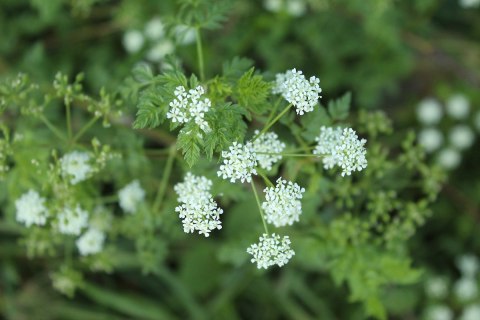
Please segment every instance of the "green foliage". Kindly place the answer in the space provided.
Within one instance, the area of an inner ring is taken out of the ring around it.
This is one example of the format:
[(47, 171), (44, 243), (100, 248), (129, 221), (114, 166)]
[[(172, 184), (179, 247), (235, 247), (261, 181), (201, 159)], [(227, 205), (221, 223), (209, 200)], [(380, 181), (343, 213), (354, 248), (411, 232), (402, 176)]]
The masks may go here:
[(348, 92), (341, 97), (328, 103), (328, 111), (330, 115), (333, 120), (344, 120), (348, 117), (351, 101), (351, 94), (352, 93)]

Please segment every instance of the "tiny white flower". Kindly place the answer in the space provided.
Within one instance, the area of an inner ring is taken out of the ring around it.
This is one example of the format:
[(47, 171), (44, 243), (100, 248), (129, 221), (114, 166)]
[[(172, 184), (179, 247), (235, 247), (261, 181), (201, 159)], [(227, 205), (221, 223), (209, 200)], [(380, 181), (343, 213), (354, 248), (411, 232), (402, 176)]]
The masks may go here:
[(118, 193), (119, 200), (119, 204), (123, 211), (129, 213), (135, 213), (140, 202), (144, 200), (145, 196), (145, 192), (140, 185), (139, 180), (134, 180), (129, 184), (122, 188)]
[(220, 217), (223, 211), (217, 204), (210, 193), (212, 182), (205, 177), (198, 177), (188, 172), (185, 177), (184, 182), (176, 184), (174, 189), (178, 196), (178, 200), (181, 204), (174, 209), (182, 220), (183, 227), (185, 233), (192, 233), (196, 231), (208, 238), (212, 230), (222, 228)]
[(103, 247), (105, 239), (105, 233), (95, 228), (89, 228), (81, 237), (76, 240), (76, 245), (81, 255), (85, 256), (98, 253), (103, 250)]
[(90, 160), (90, 155), (85, 152), (74, 151), (64, 155), (60, 160), (61, 169), (64, 176), (70, 179), (70, 184), (76, 184), (87, 179), (93, 170), (89, 162)]
[(475, 135), (473, 131), (469, 126), (465, 125), (458, 125), (451, 129), (449, 136), (450, 142), (453, 147), (457, 149), (462, 150), (467, 149), (473, 145), (475, 139)]
[(183, 45), (188, 45), (195, 42), (196, 36), (196, 34), (195, 29), (186, 25), (178, 25), (174, 27), (174, 30), (175, 38), (178, 44)]
[(443, 141), (443, 136), (441, 132), (437, 129), (435, 128), (426, 128), (421, 130), (418, 136), (419, 143), (424, 147), (426, 152), (430, 153), (436, 150), (442, 145)]
[(342, 168), (342, 176), (351, 175), (352, 171), (361, 171), (367, 167), (366, 150), (364, 146), (366, 142), (366, 139), (359, 139), (354, 130), (350, 128), (343, 128), (337, 127), (335, 128), (322, 126), (320, 135), (316, 139), (317, 145), (313, 152), (315, 154), (323, 156), (324, 169), (329, 169), (336, 165)]
[(16, 220), (21, 223), (25, 224), (26, 227), (30, 227), (32, 225), (45, 225), (48, 216), (48, 212), (45, 206), (45, 198), (41, 197), (35, 190), (30, 190), (23, 194), (20, 198), (16, 200), (15, 204), (16, 208)]
[(292, 69), (283, 74), (277, 74), (275, 85), (272, 90), (274, 94), (281, 94), (290, 103), (295, 106), (297, 114), (302, 115), (307, 112), (311, 112), (318, 103), (319, 98), (321, 98), (320, 94), (322, 90), (319, 85), (320, 80), (312, 75), (308, 81), (305, 77), (302, 72), (295, 69)]
[(174, 44), (171, 41), (167, 39), (162, 39), (164, 40), (159, 41), (151, 48), (150, 48), (146, 54), (146, 58), (151, 61), (155, 62), (159, 62), (166, 56), (174, 52), (175, 46), (174, 48)]
[(282, 238), (274, 233), (270, 235), (265, 233), (259, 238), (259, 242), (251, 245), (246, 251), (253, 256), (251, 260), (252, 263), (256, 263), (258, 270), (262, 268), (266, 269), (275, 264), (281, 267), (287, 263), (294, 256), (295, 252), (290, 247), (291, 241), (287, 235)]
[(257, 165), (257, 155), (254, 150), (252, 142), (247, 142), (244, 146), (240, 143), (234, 142), (228, 151), (222, 151), (223, 164), (220, 166), (220, 170), (216, 174), (224, 179), (229, 179), (233, 183), (237, 180), (244, 182), (251, 182), (252, 176), (258, 174), (255, 168)]
[(469, 301), (477, 297), (478, 291), (478, 287), (475, 278), (467, 277), (463, 277), (457, 281), (454, 286), (454, 293), (458, 300), (463, 301)]
[(206, 133), (210, 132), (211, 130), (208, 124), (204, 118), (205, 114), (211, 108), (211, 101), (207, 98), (202, 99), (202, 97), (205, 92), (202, 86), (198, 86), (194, 89), (186, 90), (186, 88), (182, 86), (178, 86), (174, 91), (175, 99), (169, 103), (170, 108), (166, 116), (174, 122), (182, 123), (186, 123), (193, 121)]
[(431, 306), (427, 309), (426, 316), (426, 320), (452, 320), (453, 318), (453, 313), (451, 309), (447, 306), (443, 305), (433, 305), (435, 306)]
[(439, 154), (438, 153), (437, 163), (444, 168), (449, 170), (454, 169), (458, 167), (461, 161), (461, 154), (456, 150), (452, 148), (446, 148), (442, 150), (441, 150)]
[(60, 233), (64, 234), (75, 235), (79, 235), (83, 228), (87, 227), (88, 223), (88, 219), (89, 215), (88, 212), (82, 209), (77, 205), (74, 209), (67, 207), (62, 210), (58, 215), (58, 229)]
[(418, 106), (417, 111), (417, 119), (422, 123), (426, 125), (435, 124), (439, 122), (443, 116), (442, 106), (440, 105), (438, 101), (432, 98), (427, 98), (422, 100)]
[(480, 304), (473, 304), (468, 306), (463, 310), (462, 316), (461, 314), (460, 320), (476, 320), (480, 319)]
[(279, 178), (276, 182), (276, 187), (268, 187), (264, 189), (266, 201), (262, 203), (262, 208), (265, 213), (265, 218), (267, 222), (277, 227), (291, 225), (295, 222), (299, 221), (299, 218), (302, 212), (301, 200), (306, 189), (300, 187), (298, 184)]
[(477, 257), (473, 255), (469, 254), (465, 254), (467, 255), (463, 255), (457, 259), (456, 264), (458, 268), (461, 272), (463, 276), (468, 277), (474, 277), (477, 273), (479, 269), (479, 261)]
[(445, 298), (448, 294), (448, 283), (446, 279), (442, 277), (435, 277), (427, 280), (425, 287), (426, 294), (431, 298), (437, 299), (441, 299)]
[(142, 49), (144, 43), (144, 39), (143, 35), (140, 31), (134, 30), (130, 30), (125, 33), (123, 37), (123, 45), (126, 51), (130, 53), (135, 53)]
[(165, 33), (165, 28), (160, 18), (156, 17), (152, 19), (145, 25), (145, 30), (144, 30), (146, 37), (150, 39), (151, 40), (157, 40), (163, 37)]
[[(253, 143), (253, 148), (257, 155), (257, 161), (261, 168), (268, 170), (272, 170), (272, 165), (282, 159), (282, 156), (278, 153), (282, 153), (286, 146), (285, 143), (281, 142), (278, 138), (277, 134), (273, 132), (269, 132), (259, 136)], [(256, 129), (253, 135), (257, 136), (260, 132)]]
[(452, 118), (459, 119), (464, 119), (469, 115), (470, 109), (470, 105), (468, 100), (464, 95), (458, 94), (449, 98), (446, 104), (446, 108), (447, 114), (449, 114)]

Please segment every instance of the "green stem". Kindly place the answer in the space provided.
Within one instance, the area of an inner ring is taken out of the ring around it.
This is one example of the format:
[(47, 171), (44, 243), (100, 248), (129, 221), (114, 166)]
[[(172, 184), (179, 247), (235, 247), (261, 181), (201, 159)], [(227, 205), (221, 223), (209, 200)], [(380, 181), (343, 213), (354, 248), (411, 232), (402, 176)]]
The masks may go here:
[(254, 184), (253, 180), (251, 180), (251, 184), (252, 188), (257, 204), (263, 224), (264, 228), (266, 233), (269, 234), (268, 228), (265, 220), (263, 212), (258, 195)]
[(264, 173), (257, 170), (257, 171), (259, 174), (263, 179), (266, 184), (270, 187), (274, 187), (274, 185)]
[(164, 174), (160, 183), (160, 185), (152, 207), (152, 212), (156, 212), (160, 209), (161, 203), (163, 199), (165, 194), (168, 181), (172, 170), (176, 152), (176, 147), (177, 146), (173, 145), (169, 147), (169, 153), (165, 167)]
[(90, 127), (92, 127), (99, 118), (100, 117), (93, 117), (88, 123), (83, 126), (75, 136), (72, 141), (75, 142), (79, 140), (88, 129), (90, 129)]
[(54, 125), (43, 115), (40, 115), (40, 119), (57, 137), (64, 141), (67, 141), (62, 132)]
[(281, 95), (277, 100), (269, 115), (269, 116), (266, 122), (268, 124), (272, 119), (279, 106), (281, 101), (283, 98)]
[(271, 127), (293, 106), (294, 105), (290, 104), (279, 114), (269, 123), (264, 127), (260, 133), (256, 135), (252, 141), (254, 141), (260, 136), (266, 132)]
[(195, 32), (196, 30), (196, 47), (197, 51), (198, 65), (200, 76), (200, 80), (203, 81), (204, 81), (205, 78), (204, 73), (204, 65), (203, 50), (201, 36), (199, 27), (196, 27)]
[(66, 123), (67, 127), (68, 139), (70, 141), (72, 141), (72, 132), (71, 113), (71, 109), (70, 102), (68, 98), (65, 99), (66, 113)]

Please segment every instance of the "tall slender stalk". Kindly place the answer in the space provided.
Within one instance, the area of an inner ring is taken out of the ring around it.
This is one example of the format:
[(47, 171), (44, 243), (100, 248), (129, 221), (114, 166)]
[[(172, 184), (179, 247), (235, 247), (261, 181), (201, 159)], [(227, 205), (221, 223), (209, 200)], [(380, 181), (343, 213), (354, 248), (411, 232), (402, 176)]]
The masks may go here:
[(269, 123), (263, 128), (261, 132), (254, 137), (253, 140), (254, 141), (260, 136), (270, 129), (289, 109), (294, 105), (290, 104), (279, 114)]
[(157, 212), (160, 208), (163, 199), (165, 194), (168, 181), (171, 174), (176, 153), (176, 147), (177, 146), (173, 145), (169, 147), (169, 153), (165, 167), (164, 174), (161, 181), (152, 207), (152, 211), (153, 213)]
[(204, 81), (205, 77), (204, 72), (204, 65), (203, 50), (201, 37), (200, 28), (196, 26), (195, 30), (196, 34), (196, 45), (198, 62), (198, 66), (199, 70), (200, 78), (201, 81)]
[(263, 224), (264, 228), (266, 233), (269, 234), (268, 228), (266, 223), (261, 205), (257, 192), (256, 188), (254, 184), (253, 180), (251, 180), (251, 185), (259, 210), (260, 214)]

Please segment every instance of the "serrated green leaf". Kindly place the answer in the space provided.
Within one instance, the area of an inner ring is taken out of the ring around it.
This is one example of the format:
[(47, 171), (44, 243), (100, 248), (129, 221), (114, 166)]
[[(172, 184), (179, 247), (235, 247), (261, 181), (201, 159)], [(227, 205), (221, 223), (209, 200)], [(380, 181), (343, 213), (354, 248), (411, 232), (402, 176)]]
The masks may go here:
[(194, 124), (190, 123), (185, 126), (179, 133), (177, 142), (178, 150), (182, 149), (182, 154), (189, 167), (191, 167), (198, 161), (203, 145), (203, 132), (200, 132), (199, 127)]
[(261, 114), (268, 110), (268, 105), (267, 98), (270, 92), (271, 84), (265, 81), (262, 76), (254, 74), (254, 68), (252, 67), (240, 77), (233, 90), (233, 98), (241, 105), (251, 112)]
[(351, 101), (351, 94), (352, 93), (348, 92), (341, 97), (328, 103), (328, 110), (331, 117), (335, 120), (344, 120), (348, 117)]
[(249, 59), (245, 58), (235, 57), (230, 61), (228, 61), (223, 64), (222, 71), (223, 77), (230, 81), (233, 81), (239, 78), (246, 72), (253, 66), (253, 61)]
[(144, 84), (152, 81), (154, 77), (153, 72), (148, 64), (144, 63), (140, 63), (133, 68), (132, 73), (133, 78), (138, 82)]
[(151, 87), (141, 93), (137, 107), (139, 108), (136, 114), (136, 118), (133, 124), (134, 129), (150, 128), (154, 128), (160, 125), (164, 121), (165, 117), (166, 111), (163, 107), (165, 107), (165, 102), (155, 89), (154, 87)]

